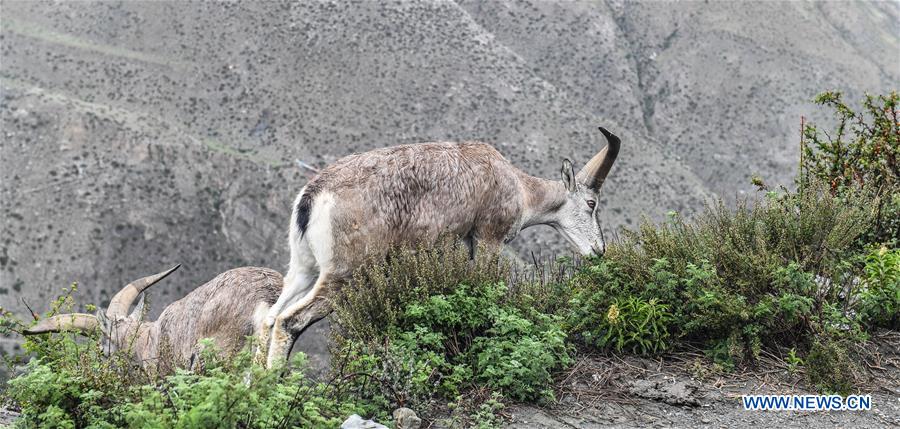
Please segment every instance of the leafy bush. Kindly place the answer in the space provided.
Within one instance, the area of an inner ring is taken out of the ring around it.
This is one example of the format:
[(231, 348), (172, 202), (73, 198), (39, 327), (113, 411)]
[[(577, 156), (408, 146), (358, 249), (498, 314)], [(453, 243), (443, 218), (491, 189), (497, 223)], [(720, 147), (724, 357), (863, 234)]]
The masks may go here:
[(60, 335), (43, 341), (26, 341), (25, 349), (37, 351), (44, 349), (52, 352), (40, 358), (31, 360), (26, 367), (24, 374), (9, 381), (6, 395), (17, 403), (22, 410), (24, 424), (37, 427), (83, 427), (118, 421), (120, 417), (117, 404), (136, 398), (123, 380), (148, 380), (145, 375), (128, 367), (125, 357), (117, 354), (108, 359), (104, 357), (96, 342), (78, 343), (70, 335)]
[[(17, 424), (21, 427), (123, 427), (158, 428), (252, 427), (265, 428), (282, 426), (324, 428), (338, 427), (350, 413), (369, 414), (375, 412), (372, 406), (355, 402), (332, 384), (314, 382), (306, 378), (302, 371), (267, 371), (251, 363), (251, 354), (248, 350), (227, 361), (222, 361), (211, 342), (205, 345), (202, 369), (195, 372), (177, 370), (174, 374), (155, 380), (125, 377), (112, 363), (123, 363), (127, 358), (116, 353), (112, 358), (103, 357), (95, 342), (76, 343), (68, 336), (54, 336), (44, 339), (68, 351), (58, 356), (80, 356), (78, 364), (74, 366), (68, 357), (41, 356), (31, 360), (23, 374), (9, 381), (6, 395), (21, 408), (22, 418)], [(295, 358), (294, 367), (302, 367), (304, 356)]]
[[(365, 415), (380, 412), (385, 420), (384, 409), (376, 409), (353, 400), (342, 393), (338, 386), (328, 383), (314, 382), (306, 378), (303, 371), (268, 371), (251, 363), (251, 353), (247, 351), (228, 361), (219, 361), (210, 344), (204, 349), (204, 368), (197, 372), (180, 370), (156, 386), (142, 386), (140, 390), (142, 398), (138, 403), (125, 405), (125, 419), (132, 427), (270, 427), (274, 426), (309, 427), (337, 427), (351, 414), (356, 413)], [(294, 367), (301, 368), (305, 366), (305, 357), (301, 354), (294, 358)]]
[[(342, 331), (339, 365), (345, 366), (344, 371), (369, 373), (377, 382), (373, 385), (356, 385), (359, 396), (386, 398), (394, 404), (426, 408), (435, 397), (451, 399), (473, 388), (487, 388), (512, 399), (531, 400), (551, 397), (552, 372), (570, 365), (569, 347), (560, 319), (530, 308), (517, 305), (521, 300), (514, 297), (500, 277), (508, 274), (498, 255), (487, 250), (481, 251), (474, 262), (468, 261), (468, 252), (449, 242), (432, 249), (398, 250), (392, 253), (387, 262), (364, 268), (345, 289), (345, 298), (336, 304), (336, 320)], [(376, 306), (382, 314), (373, 316), (360, 302), (367, 302), (376, 296), (385, 297)], [(441, 272), (439, 281), (434, 282), (420, 273)]]
[[(564, 309), (572, 334), (586, 343), (600, 348), (629, 349), (640, 354), (655, 353), (683, 341), (705, 345), (709, 357), (727, 369), (745, 362), (753, 363), (762, 347), (792, 351), (789, 356), (794, 363), (805, 362), (815, 384), (828, 389), (845, 391), (852, 383), (851, 372), (837, 370), (850, 361), (849, 345), (865, 338), (867, 330), (879, 327), (897, 328), (900, 321), (900, 260), (896, 246), (900, 230), (900, 195), (897, 156), (900, 145), (897, 117), (898, 94), (867, 98), (863, 103), (865, 113), (855, 113), (842, 101), (839, 93), (826, 93), (815, 100), (836, 110), (838, 129), (830, 135), (809, 124), (806, 128), (798, 192), (769, 189), (760, 178), (753, 181), (766, 193), (764, 200), (755, 202), (739, 201), (734, 210), (716, 202), (688, 223), (674, 212), (664, 224), (643, 223), (637, 230), (624, 232), (624, 239), (610, 245), (604, 259), (592, 261), (573, 278), (569, 306)], [(632, 324), (611, 322), (629, 315), (634, 309), (654, 308)], [(796, 352), (809, 355), (803, 360)]]
[[(99, 345), (98, 337), (82, 339), (74, 333), (65, 332), (60, 334), (29, 337), (23, 344), (23, 350), (35, 356), (28, 363), (23, 374), (9, 381), (5, 396), (21, 407), (23, 416), (21, 425), (36, 427), (84, 427), (94, 425), (102, 426), (104, 422), (114, 421), (118, 418), (116, 404), (135, 398), (124, 379), (136, 384), (150, 383), (152, 375), (142, 371), (133, 366), (129, 355), (124, 352), (105, 356)], [(48, 315), (70, 312), (75, 305), (72, 295), (77, 291), (77, 284), (73, 284), (68, 288), (63, 289), (63, 294), (51, 303), (51, 309)], [(20, 333), (27, 324), (5, 311), (0, 321), (4, 333)]]
[(474, 339), (470, 353), (474, 359), (475, 380), (485, 386), (496, 389), (508, 397), (519, 400), (529, 400), (547, 398), (552, 399), (552, 372), (567, 367), (572, 361), (569, 355), (569, 347), (566, 342), (566, 335), (557, 318), (539, 313), (527, 315), (515, 308), (498, 308), (490, 310), (494, 314), (494, 319), (485, 334)]
[(753, 362), (763, 345), (809, 348), (809, 339), (854, 323), (842, 309), (850, 297), (842, 291), (855, 291), (850, 268), (842, 262), (853, 255), (849, 251), (870, 222), (871, 208), (867, 207), (864, 194), (833, 197), (826, 187), (811, 185), (804, 194), (769, 195), (765, 201), (755, 204), (741, 203), (732, 211), (720, 203), (709, 207), (690, 223), (676, 215), (662, 225), (643, 223), (637, 231), (626, 231), (624, 239), (610, 245), (603, 260), (590, 261), (572, 280), (573, 292), (567, 318), (571, 332), (590, 345), (647, 354), (669, 349), (677, 340), (705, 344), (714, 358), (727, 367), (743, 361)]
[(862, 103), (863, 112), (856, 112), (845, 103), (841, 92), (825, 92), (815, 99), (815, 103), (833, 108), (837, 122), (836, 129), (829, 133), (809, 123), (803, 130), (805, 139), (802, 149), (799, 183), (801, 190), (815, 180), (827, 182), (833, 195), (842, 195), (846, 190), (861, 187), (869, 190), (877, 207), (871, 229), (864, 238), (867, 243), (883, 243), (896, 246), (900, 234), (900, 135), (898, 116), (898, 105), (900, 98), (897, 92), (879, 96), (867, 95)]
[(398, 326), (399, 320), (403, 318), (407, 303), (424, 301), (433, 295), (451, 293), (459, 284), (477, 285), (507, 280), (510, 274), (510, 265), (496, 249), (480, 249), (474, 262), (470, 261), (469, 253), (450, 237), (444, 237), (433, 246), (420, 246), (416, 248), (401, 248), (391, 252), (385, 261), (373, 260), (355, 272), (352, 281), (344, 287), (335, 305), (335, 318), (339, 323), (341, 337), (369, 339), (380, 337), (387, 328)]
[(857, 379), (858, 365), (850, 355), (850, 345), (844, 340), (825, 337), (815, 339), (806, 359), (807, 367), (807, 377), (810, 383), (823, 393), (834, 393), (846, 395), (852, 392)]

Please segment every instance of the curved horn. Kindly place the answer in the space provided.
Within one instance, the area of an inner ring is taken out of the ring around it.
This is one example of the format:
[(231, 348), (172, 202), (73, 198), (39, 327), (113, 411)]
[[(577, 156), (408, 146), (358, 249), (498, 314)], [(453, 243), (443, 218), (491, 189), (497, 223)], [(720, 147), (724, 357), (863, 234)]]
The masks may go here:
[(596, 191), (600, 190), (618, 154), (620, 146), (620, 139), (602, 127), (598, 129), (603, 133), (606, 138), (608, 143), (606, 147), (593, 157), (579, 172), (576, 177), (577, 181), (581, 184)]
[(54, 333), (62, 331), (78, 331), (82, 333), (87, 333), (93, 330), (99, 326), (99, 322), (94, 315), (81, 313), (74, 313), (72, 314), (63, 314), (57, 315), (40, 320), (37, 325), (23, 331), (23, 335), (33, 335), (47, 333)]
[(131, 283), (126, 286), (113, 297), (106, 312), (109, 317), (126, 317), (128, 309), (139, 294), (151, 286), (164, 278), (180, 267), (180, 263), (169, 270), (153, 275), (142, 278)]

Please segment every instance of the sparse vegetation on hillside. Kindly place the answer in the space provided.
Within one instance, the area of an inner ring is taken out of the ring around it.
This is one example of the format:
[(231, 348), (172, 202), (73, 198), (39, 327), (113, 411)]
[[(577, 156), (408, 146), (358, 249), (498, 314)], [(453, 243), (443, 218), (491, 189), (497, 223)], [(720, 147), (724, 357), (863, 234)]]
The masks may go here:
[[(335, 354), (330, 382), (315, 382), (303, 375), (303, 363), (297, 360), (291, 369), (265, 371), (251, 364), (249, 351), (224, 362), (210, 349), (198, 370), (155, 375), (140, 371), (127, 359), (125, 350), (105, 358), (94, 341), (77, 342), (68, 334), (29, 338), (25, 346), (34, 356), (22, 374), (8, 383), (6, 397), (23, 412), (20, 427), (292, 427), (336, 427), (348, 414), (357, 413), (389, 423), (388, 411), (400, 405), (413, 408), (425, 417), (448, 414), (451, 426), (494, 427), (500, 423), (497, 413), (509, 401), (553, 401), (554, 375), (573, 363), (573, 351), (578, 347), (624, 353), (658, 355), (698, 346), (721, 371), (758, 364), (762, 352), (783, 357), (791, 371), (804, 371), (810, 385), (823, 392), (855, 392), (862, 367), (858, 356), (868, 336), (879, 329), (900, 329), (900, 250), (897, 245), (896, 209), (897, 94), (865, 101), (873, 121), (850, 111), (836, 94), (825, 94), (819, 101), (834, 106), (843, 119), (830, 144), (816, 138), (820, 131), (810, 126), (798, 191), (771, 189), (758, 179), (759, 196), (730, 208), (715, 202), (691, 220), (673, 212), (663, 224), (645, 223), (610, 245), (603, 258), (556, 262), (550, 275), (525, 276), (497, 253), (482, 248), (474, 262), (451, 239), (429, 248), (397, 249), (384, 261), (376, 261), (360, 269), (335, 303)], [(8, 314), (2, 324), (8, 331), (22, 328)], [(837, 144), (850, 129), (856, 130), (850, 146)], [(72, 304), (66, 296), (54, 308)]]

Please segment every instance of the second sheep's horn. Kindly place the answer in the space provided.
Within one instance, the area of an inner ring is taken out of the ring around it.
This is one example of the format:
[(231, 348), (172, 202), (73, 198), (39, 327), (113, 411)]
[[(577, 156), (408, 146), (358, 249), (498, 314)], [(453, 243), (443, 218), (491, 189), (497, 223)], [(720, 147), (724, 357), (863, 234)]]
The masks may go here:
[(129, 308), (137, 296), (142, 292), (154, 284), (158, 282), (179, 268), (180, 263), (172, 268), (163, 272), (136, 280), (126, 286), (112, 298), (107, 311), (107, 315), (113, 317), (126, 317)]

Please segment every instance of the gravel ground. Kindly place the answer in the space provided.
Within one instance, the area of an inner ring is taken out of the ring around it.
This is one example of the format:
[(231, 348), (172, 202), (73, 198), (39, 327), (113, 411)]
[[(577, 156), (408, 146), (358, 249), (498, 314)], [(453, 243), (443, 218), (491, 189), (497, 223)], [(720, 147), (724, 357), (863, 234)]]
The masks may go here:
[(866, 411), (795, 412), (791, 411), (749, 411), (743, 409), (740, 396), (754, 394), (814, 394), (803, 382), (803, 374), (790, 374), (784, 367), (772, 367), (772, 361), (765, 365), (773, 368), (732, 375), (696, 374), (708, 369), (700, 358), (674, 361), (625, 358), (583, 357), (560, 388), (558, 404), (543, 408), (527, 405), (511, 406), (504, 411), (509, 417), (506, 428), (629, 428), (633, 427), (678, 428), (735, 428), (766, 427), (789, 428), (872, 428), (900, 426), (900, 367), (896, 366), (900, 361), (896, 356), (888, 360), (894, 364), (883, 366), (887, 369), (873, 374), (858, 393), (872, 395), (872, 410)]

